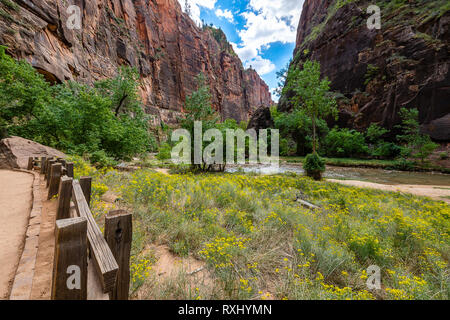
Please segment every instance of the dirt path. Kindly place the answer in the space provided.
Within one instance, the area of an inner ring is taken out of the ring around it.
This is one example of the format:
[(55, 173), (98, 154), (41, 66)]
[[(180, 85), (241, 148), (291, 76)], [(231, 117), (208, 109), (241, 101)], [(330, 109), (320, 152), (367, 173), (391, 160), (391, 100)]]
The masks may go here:
[(47, 300), (51, 298), (51, 288), (53, 264), (54, 248), (55, 242), (54, 233), (56, 217), (57, 203), (57, 199), (47, 200), (46, 180), (41, 175), (42, 204), (43, 205), (41, 221), (41, 226), (39, 240), (39, 245), (36, 260), (35, 270), (31, 294), (31, 300)]
[(365, 188), (369, 188), (382, 190), (387, 191), (400, 192), (413, 194), (419, 196), (425, 196), (437, 200), (446, 201), (444, 202), (450, 203), (450, 187), (440, 186), (418, 185), (387, 185), (355, 180), (343, 180), (327, 179), (327, 181), (332, 182), (353, 186)]
[(23, 172), (0, 170), (0, 244), (1, 242), (0, 251), (0, 299), (8, 299), (13, 281), (22, 252), (32, 204), (32, 187), (34, 179), (33, 175)]

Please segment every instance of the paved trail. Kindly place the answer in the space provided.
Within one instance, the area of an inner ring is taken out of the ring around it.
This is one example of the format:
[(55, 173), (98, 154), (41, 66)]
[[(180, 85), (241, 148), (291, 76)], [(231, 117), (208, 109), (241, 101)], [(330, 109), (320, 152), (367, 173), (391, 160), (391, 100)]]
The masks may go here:
[(20, 172), (0, 170), (0, 268), (0, 300), (4, 299), (8, 299), (18, 264), (21, 256), (24, 243), (26, 230), (30, 214), (32, 202), (32, 187), (34, 178), (31, 174)]

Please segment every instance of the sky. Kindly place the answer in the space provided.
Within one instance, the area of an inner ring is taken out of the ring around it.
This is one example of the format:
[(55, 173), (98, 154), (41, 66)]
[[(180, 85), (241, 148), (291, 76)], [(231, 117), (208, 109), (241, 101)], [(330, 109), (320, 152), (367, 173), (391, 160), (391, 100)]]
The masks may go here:
[(199, 25), (203, 19), (206, 23), (222, 28), (228, 39), (243, 62), (246, 68), (253, 67), (270, 87), (274, 102), (279, 99), (273, 92), (278, 83), (276, 72), (285, 67), (292, 57), (296, 39), (297, 28), (303, 5), (304, 0), (179, 0), (184, 12), (187, 1), (190, 5), (191, 18)]

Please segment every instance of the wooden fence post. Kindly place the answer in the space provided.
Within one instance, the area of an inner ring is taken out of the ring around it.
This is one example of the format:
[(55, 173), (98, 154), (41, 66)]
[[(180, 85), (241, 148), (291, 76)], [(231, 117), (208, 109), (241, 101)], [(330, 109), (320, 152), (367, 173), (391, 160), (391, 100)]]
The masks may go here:
[(70, 217), (70, 202), (72, 194), (72, 187), (73, 179), (66, 176), (62, 176), (59, 187), (58, 195), (58, 207), (57, 211), (56, 220), (67, 219), (71, 218)]
[(45, 164), (44, 172), (45, 176), (45, 180), (47, 177), (47, 176), (49, 164), (52, 159), (53, 158), (47, 158)]
[(28, 161), (27, 170), (33, 170), (34, 166), (34, 157), (29, 157)]
[(51, 171), (52, 165), (56, 163), (56, 162), (57, 161), (52, 159), (48, 161), (46, 176), (47, 182), (46, 180), (46, 185), (47, 189), (49, 187), (51, 175)]
[(74, 164), (71, 162), (66, 162), (67, 176), (71, 178), (74, 178)]
[(56, 221), (55, 249), (51, 298), (54, 300), (87, 300), (87, 220), (83, 217), (61, 220)]
[(87, 203), (89, 206), (90, 208), (91, 192), (92, 182), (92, 178), (90, 177), (81, 177), (79, 182)]
[(61, 177), (62, 166), (60, 163), (56, 163), (51, 166), (50, 174), (50, 178), (48, 194), (48, 200), (49, 200), (53, 198), (53, 196), (57, 195), (59, 189), (59, 185)]
[(45, 173), (45, 168), (47, 160), (47, 158), (45, 157), (41, 157), (41, 164), (40, 173), (43, 174)]
[(119, 270), (117, 276), (116, 285), (114, 289), (110, 294), (110, 300), (128, 300), (130, 283), (130, 256), (132, 240), (132, 215), (124, 210), (118, 210), (116, 211), (111, 211), (105, 218), (105, 223), (104, 236), (119, 266)]

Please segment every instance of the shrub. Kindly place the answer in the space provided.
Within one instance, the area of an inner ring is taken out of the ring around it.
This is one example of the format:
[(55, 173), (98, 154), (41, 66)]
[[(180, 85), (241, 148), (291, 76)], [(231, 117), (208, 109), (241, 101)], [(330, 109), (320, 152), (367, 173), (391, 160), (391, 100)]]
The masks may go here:
[(390, 142), (383, 142), (383, 141), (379, 143), (370, 151), (370, 155), (374, 157), (393, 159), (397, 157), (401, 154), (402, 148), (394, 143)]
[(360, 133), (355, 130), (333, 128), (324, 139), (323, 148), (323, 153), (331, 157), (335, 156), (340, 157), (354, 157), (362, 155), (367, 154), (368, 148), (365, 142), (364, 135)]
[(445, 160), (449, 158), (448, 152), (442, 152), (439, 154), (439, 158), (442, 160)]
[(104, 150), (100, 150), (92, 153), (89, 157), (90, 162), (94, 164), (99, 167), (114, 167), (117, 163), (113, 158), (108, 156)]
[(320, 180), (322, 174), (325, 170), (325, 160), (320, 157), (317, 153), (314, 153), (307, 155), (304, 161), (303, 167), (305, 171), (308, 176), (313, 178), (316, 180)]
[(162, 160), (166, 160), (171, 159), (171, 152), (172, 148), (171, 147), (168, 143), (163, 143), (165, 144), (162, 144), (159, 150), (159, 152), (157, 156), (158, 159), (162, 161)]
[(401, 141), (405, 143), (401, 154), (405, 157), (412, 157), (418, 159), (423, 163), (439, 146), (431, 140), (430, 136), (426, 135), (420, 133), (419, 116), (419, 111), (416, 109), (409, 109), (403, 108), (399, 111), (402, 121), (401, 125), (397, 126), (403, 131), (403, 134), (396, 137)]
[[(118, 159), (129, 159), (133, 156), (150, 150), (154, 144), (154, 140), (148, 132), (148, 120), (143, 111), (137, 92), (139, 84), (137, 70), (124, 67), (120, 68), (116, 78), (98, 81), (93, 88), (74, 82), (52, 86), (28, 63), (24, 61), (17, 62), (5, 53), (5, 47), (0, 46), (0, 132), (13, 135), (17, 135), (71, 153), (82, 155), (86, 153), (93, 155), (95, 159), (103, 162), (108, 157)], [(104, 152), (96, 154), (99, 150)]]

